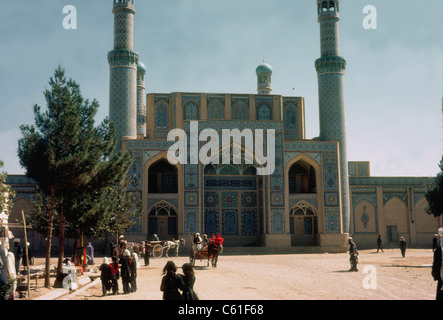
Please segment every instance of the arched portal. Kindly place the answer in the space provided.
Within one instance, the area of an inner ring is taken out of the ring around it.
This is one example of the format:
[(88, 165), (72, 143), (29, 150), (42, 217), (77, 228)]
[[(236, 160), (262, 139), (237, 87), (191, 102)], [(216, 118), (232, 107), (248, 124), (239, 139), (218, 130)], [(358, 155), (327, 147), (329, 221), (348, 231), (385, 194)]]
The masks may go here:
[(179, 193), (179, 169), (176, 165), (171, 165), (163, 155), (159, 155), (146, 165), (147, 181), (147, 194), (145, 200), (147, 219), (144, 217), (144, 230), (147, 234), (147, 239), (151, 240), (154, 234), (157, 234), (160, 240), (170, 240), (173, 238), (178, 238), (179, 231), (181, 227), (182, 219), (180, 215), (178, 199)]
[[(257, 166), (256, 162), (250, 163), (244, 159), (249, 155), (249, 149), (240, 144), (234, 146), (240, 150), (238, 154), (233, 151), (234, 142), (227, 147), (221, 146), (221, 153), (226, 152), (226, 154), (230, 153), (230, 159), (229, 163), (223, 164), (220, 160), (219, 164), (211, 163), (207, 164), (203, 170), (204, 174), (203, 212), (202, 231), (209, 236), (218, 233), (224, 237), (226, 241), (236, 242), (239, 245), (247, 245), (259, 243), (259, 232), (262, 219), (259, 214), (260, 204), (260, 194), (258, 185)], [(238, 158), (233, 157), (235, 153)]]
[(175, 209), (171, 205), (166, 202), (160, 202), (154, 206), (149, 210), (148, 219), (148, 239), (152, 239), (155, 233), (161, 240), (170, 240), (173, 238), (177, 239), (177, 214)]
[(317, 213), (314, 207), (305, 201), (301, 201), (292, 207), (289, 214), (290, 224), (291, 241), (291, 245), (296, 246), (303, 246), (316, 245), (316, 236), (318, 233), (318, 228)]

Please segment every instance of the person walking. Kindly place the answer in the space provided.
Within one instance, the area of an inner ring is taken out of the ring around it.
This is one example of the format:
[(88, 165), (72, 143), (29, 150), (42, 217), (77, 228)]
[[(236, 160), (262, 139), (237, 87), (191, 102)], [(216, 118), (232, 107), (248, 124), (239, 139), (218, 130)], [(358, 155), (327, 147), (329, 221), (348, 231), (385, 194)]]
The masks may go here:
[(357, 247), (352, 237), (349, 237), (348, 240), (349, 247), (349, 251), (350, 259), (349, 259), (351, 267), (349, 270), (349, 271), (353, 271), (357, 272), (358, 271), (357, 267), (358, 261), (358, 252)]
[(442, 249), (441, 245), (440, 245), (437, 240), (437, 246), (435, 250), (434, 251), (432, 268), (432, 272), (431, 273), (433, 277), (434, 281), (437, 281), (436, 300), (443, 300), (443, 292), (442, 288), (443, 284), (443, 280), (442, 259)]
[(149, 245), (148, 241), (144, 241), (144, 265), (147, 266), (149, 265), (150, 247), (150, 243)]
[(99, 271), (101, 271), (101, 276), (100, 276), (102, 287), (102, 292), (103, 296), (106, 296), (108, 291), (112, 288), (112, 272), (111, 268), (109, 264), (109, 259), (106, 257), (104, 257), (103, 262), (99, 267)]
[(114, 295), (118, 294), (119, 288), (118, 284), (118, 280), (120, 275), (119, 270), (119, 265), (117, 261), (117, 257), (113, 255), (112, 259), (112, 263), (110, 264), (111, 270), (111, 274), (112, 290)]
[(406, 239), (405, 241), (404, 237), (401, 237), (400, 240), (399, 245), (403, 259), (405, 256), (405, 254), (407, 246)]
[(187, 263), (183, 264), (182, 268), (184, 275), (182, 276), (184, 284), (184, 289), (182, 294), (183, 300), (200, 300), (194, 290), (194, 284), (196, 279), (194, 270), (191, 264), (190, 263)]
[(15, 259), (15, 269), (17, 274), (19, 273), (20, 263), (21, 258), (22, 260), (23, 254), (23, 250), (21, 246), (20, 245), (20, 240), (19, 238), (15, 238), (14, 241), (14, 248), (13, 252)]
[(128, 249), (123, 250), (123, 256), (121, 257), (119, 261), (121, 272), (121, 276), (123, 289), (123, 293), (126, 294), (130, 293), (131, 272), (130, 259), (130, 253)]
[(384, 252), (382, 246), (382, 240), (380, 235), (378, 235), (377, 242), (377, 253), (378, 253), (380, 249), (383, 253)]
[(177, 271), (177, 267), (173, 261), (168, 261), (163, 269), (162, 275), (163, 275), (161, 283), (160, 289), (163, 293), (163, 300), (183, 300), (182, 295), (179, 290), (184, 291), (184, 283), (182, 277), (176, 273)]

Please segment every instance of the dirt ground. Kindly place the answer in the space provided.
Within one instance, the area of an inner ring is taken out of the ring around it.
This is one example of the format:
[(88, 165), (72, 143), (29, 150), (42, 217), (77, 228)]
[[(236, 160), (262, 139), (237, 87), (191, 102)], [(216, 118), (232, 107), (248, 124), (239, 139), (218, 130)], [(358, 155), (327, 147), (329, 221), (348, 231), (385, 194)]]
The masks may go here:
[[(431, 268), (433, 256), (431, 249), (408, 249), (404, 259), (398, 249), (385, 249), (383, 253), (375, 250), (360, 250), (358, 272), (349, 272), (349, 258), (347, 253), (331, 254), (287, 254), (265, 255), (234, 255), (224, 254), (220, 255), (217, 268), (207, 267), (206, 262), (197, 260), (195, 268), (196, 280), (194, 288), (201, 300), (435, 300), (436, 283), (431, 276)], [(181, 273), (181, 266), (190, 260), (186, 257), (164, 258), (150, 259), (150, 266), (144, 266), (141, 259), (141, 268), (138, 273), (137, 284), (138, 289), (136, 293), (102, 296), (100, 281), (95, 284), (64, 297), (62, 299), (77, 300), (162, 300), (162, 293), (160, 287), (162, 269), (168, 260), (174, 261), (179, 268), (177, 272)], [(95, 258), (97, 268), (100, 264), (103, 258)], [(121, 280), (118, 288), (122, 292)]]

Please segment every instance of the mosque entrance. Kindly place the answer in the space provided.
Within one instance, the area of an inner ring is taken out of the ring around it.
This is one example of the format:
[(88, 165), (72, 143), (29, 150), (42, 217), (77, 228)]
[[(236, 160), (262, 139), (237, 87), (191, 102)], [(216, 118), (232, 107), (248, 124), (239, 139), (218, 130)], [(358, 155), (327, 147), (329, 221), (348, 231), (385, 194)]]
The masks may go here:
[(289, 196), (294, 200), (295, 205), (290, 209), (289, 216), (291, 240), (291, 246), (313, 246), (317, 245), (316, 236), (318, 233), (318, 222), (317, 209), (310, 203), (315, 203), (318, 197), (317, 190), (317, 176), (315, 168), (305, 160), (301, 159), (291, 166), (288, 175)]
[(177, 239), (177, 216), (176, 212), (169, 204), (165, 203), (159, 203), (150, 210), (148, 217), (148, 238), (150, 241), (156, 233), (160, 240), (172, 240), (172, 238)]
[(169, 163), (166, 159), (161, 159), (149, 166), (148, 177), (148, 199), (153, 204), (148, 211), (148, 239), (150, 240), (156, 233), (160, 240), (172, 240), (172, 238), (177, 239), (178, 230), (177, 229), (177, 215), (176, 208), (172, 205), (177, 198), (178, 191), (177, 174), (177, 168)]
[(231, 244), (240, 245), (249, 245), (257, 243), (259, 224), (258, 210), (259, 206), (258, 181), (255, 167), (251, 165), (214, 165), (210, 164), (205, 167), (204, 174), (204, 232), (209, 236), (219, 233), (226, 238), (231, 238)]
[(316, 240), (315, 236), (318, 232), (317, 215), (314, 208), (309, 204), (302, 201), (294, 206), (290, 211), (290, 222), (291, 244), (293, 246), (312, 246), (316, 245)]

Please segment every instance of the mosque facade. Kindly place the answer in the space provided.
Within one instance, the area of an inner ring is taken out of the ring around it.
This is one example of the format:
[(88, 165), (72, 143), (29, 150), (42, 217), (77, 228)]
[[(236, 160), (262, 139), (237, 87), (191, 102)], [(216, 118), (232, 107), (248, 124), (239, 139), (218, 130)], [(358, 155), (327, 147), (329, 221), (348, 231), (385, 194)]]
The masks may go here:
[[(118, 150), (132, 152), (134, 161), (129, 171), (131, 191), (141, 200), (142, 206), (137, 224), (126, 232), (127, 237), (135, 241), (150, 240), (156, 233), (162, 240), (186, 238), (195, 233), (211, 235), (219, 234), (225, 239), (225, 246), (238, 247), (246, 246), (287, 248), (294, 247), (314, 247), (329, 252), (345, 251), (347, 239), (350, 234), (362, 248), (374, 246), (379, 233), (386, 244), (396, 246), (400, 237), (404, 237), (411, 246), (428, 246), (439, 225), (439, 220), (425, 213), (425, 186), (430, 177), (371, 177), (369, 162), (353, 162), (347, 160), (344, 85), (346, 61), (339, 53), (339, 36), (340, 4), (338, 0), (317, 0), (317, 6), (321, 48), (320, 57), (312, 63), (318, 76), (320, 134), (317, 138), (307, 139), (305, 133), (305, 102), (303, 97), (275, 95), (272, 91), (272, 67), (264, 62), (256, 68), (257, 92), (245, 94), (193, 92), (150, 93), (145, 84), (147, 69), (134, 49), (133, 37), (135, 7), (134, 0), (113, 0), (114, 28), (114, 48), (107, 54), (110, 70), (110, 95), (109, 116), (116, 126)], [(209, 137), (215, 138), (208, 161), (195, 161), (196, 154), (203, 155)], [(272, 161), (273, 169), (263, 174), (264, 161), (256, 157), (260, 143), (268, 162)], [(171, 161), (171, 148), (181, 146), (186, 155), (177, 162)], [(9, 182), (17, 190), (26, 186), (18, 183), (20, 176), (11, 176)], [(187, 138), (183, 141), (172, 133), (181, 133)], [(223, 140), (223, 133), (232, 133), (229, 139)], [(229, 161), (220, 161), (224, 154)], [(18, 192), (17, 201), (23, 201)], [(272, 144), (272, 157), (268, 154)]]

